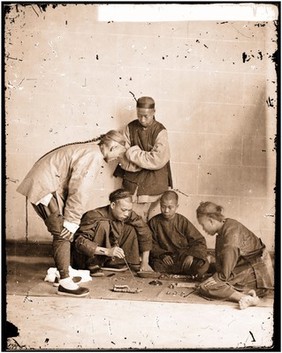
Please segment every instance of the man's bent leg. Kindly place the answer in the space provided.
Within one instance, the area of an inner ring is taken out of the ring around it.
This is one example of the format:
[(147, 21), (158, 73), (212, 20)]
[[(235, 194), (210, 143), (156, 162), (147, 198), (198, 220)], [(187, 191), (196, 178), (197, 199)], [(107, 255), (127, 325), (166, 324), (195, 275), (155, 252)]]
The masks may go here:
[(147, 222), (154, 216), (159, 213), (160, 207), (160, 199), (157, 200), (152, 202), (151, 202), (146, 215), (146, 222)]
[(137, 214), (142, 218), (144, 222), (147, 222), (148, 218), (148, 211), (150, 207), (150, 203), (140, 203), (134, 202), (133, 205), (133, 211)]
[(160, 204), (160, 200), (161, 194), (158, 199), (152, 202), (139, 203), (135, 202), (133, 204), (133, 209), (137, 214), (141, 216), (145, 223), (146, 222), (147, 223), (152, 217), (159, 213)]
[(70, 242), (67, 240), (60, 237), (60, 234), (63, 229), (63, 218), (59, 211), (59, 207), (55, 207), (57, 201), (55, 197), (53, 197), (50, 202), (50, 208), (43, 205), (42, 204), (36, 205), (33, 204), (33, 206), (38, 215), (42, 218), (48, 230), (53, 236), (53, 240), (52, 244), (54, 261), (57, 268), (60, 274), (60, 278), (63, 279), (69, 277), (70, 253)]
[(161, 259), (155, 259), (151, 261), (150, 264), (154, 271), (157, 272), (171, 274), (175, 274), (174, 268), (173, 266), (169, 266), (164, 263)]
[(75, 268), (84, 269), (89, 269), (88, 267), (93, 265), (97, 265), (102, 266), (104, 262), (105, 262), (107, 257), (102, 255), (95, 255), (95, 252), (97, 244), (81, 235), (80, 234), (74, 242), (74, 244), (72, 248), (72, 256), (73, 264)]
[(81, 234), (76, 237), (72, 250), (73, 253), (72, 256), (75, 262), (76, 266), (78, 266), (82, 269), (88, 269), (89, 266), (96, 265), (102, 266), (107, 259), (107, 257), (102, 255), (97, 255), (95, 254), (97, 246), (109, 248), (111, 247), (109, 238), (110, 228), (109, 222), (105, 221), (100, 221), (95, 230), (95, 235), (90, 239)]
[(53, 237), (53, 255), (55, 263), (60, 275), (59, 285), (57, 294), (78, 297), (82, 297), (88, 294), (89, 290), (86, 288), (80, 287), (74, 283), (72, 279), (69, 275), (69, 271), (71, 252), (71, 245), (69, 241), (60, 237), (60, 234), (63, 228), (63, 218), (59, 210), (59, 206), (56, 211), (56, 208), (57, 199), (54, 196), (50, 205), (51, 209), (41, 204), (37, 205), (32, 204), (34, 208), (37, 213), (43, 220), (49, 231)]
[(135, 230), (132, 226), (124, 224), (123, 232), (118, 240), (119, 241), (119, 245), (123, 250), (125, 255), (126, 261), (130, 264), (128, 265), (136, 266), (136, 270), (140, 263), (140, 255), (139, 251), (138, 238)]
[(228, 282), (221, 281), (219, 277), (217, 272), (211, 277), (201, 283), (199, 287), (199, 293), (207, 297), (215, 299), (232, 300), (236, 292), (247, 293), (251, 290), (257, 290), (256, 285), (256, 280), (254, 272), (252, 268), (249, 268), (243, 271)]
[(209, 267), (209, 263), (207, 259), (206, 260), (194, 257), (192, 263), (187, 265), (185, 263), (185, 257), (182, 256), (181, 258), (180, 256), (181, 273), (187, 275), (197, 276), (201, 277), (208, 271)]
[(216, 299), (228, 300), (232, 295), (235, 291), (233, 287), (228, 283), (220, 281), (218, 278), (217, 273), (211, 277), (205, 280), (199, 285), (198, 292), (201, 296), (203, 296), (207, 298)]
[(61, 237), (54, 235), (53, 238), (53, 253), (55, 264), (58, 270), (60, 275), (60, 279), (68, 278), (69, 276), (70, 254), (71, 243), (67, 240), (66, 240)]

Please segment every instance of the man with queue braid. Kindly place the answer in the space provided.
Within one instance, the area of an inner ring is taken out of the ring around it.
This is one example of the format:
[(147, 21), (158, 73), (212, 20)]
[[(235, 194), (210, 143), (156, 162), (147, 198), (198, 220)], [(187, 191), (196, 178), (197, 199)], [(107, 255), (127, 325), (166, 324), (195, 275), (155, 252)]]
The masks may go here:
[(251, 231), (235, 219), (227, 218), (223, 215), (223, 207), (209, 201), (200, 204), (196, 211), (198, 222), (203, 228), (205, 232), (212, 236), (216, 235), (215, 252), (216, 264), (215, 262), (216, 271), (212, 276), (201, 283), (198, 290), (199, 294), (205, 297), (213, 299), (218, 299), (237, 302), (240, 309), (244, 309), (250, 306), (255, 306), (259, 304), (259, 298), (265, 296), (269, 290), (273, 290), (273, 282), (274, 276), (272, 262), (269, 254), (264, 243)]
[(87, 211), (87, 203), (91, 195), (95, 180), (101, 170), (103, 158), (107, 163), (118, 158), (126, 152), (125, 139), (120, 133), (114, 130), (108, 132), (95, 139), (85, 142), (71, 143), (54, 149), (46, 154), (37, 161), (17, 189), (17, 191), (27, 197), (37, 213), (43, 220), (48, 230), (53, 235), (53, 253), (55, 264), (60, 274), (58, 294), (79, 297), (86, 296), (89, 292), (88, 288), (79, 287), (69, 275), (71, 244), (74, 234), (79, 227), (82, 215)]

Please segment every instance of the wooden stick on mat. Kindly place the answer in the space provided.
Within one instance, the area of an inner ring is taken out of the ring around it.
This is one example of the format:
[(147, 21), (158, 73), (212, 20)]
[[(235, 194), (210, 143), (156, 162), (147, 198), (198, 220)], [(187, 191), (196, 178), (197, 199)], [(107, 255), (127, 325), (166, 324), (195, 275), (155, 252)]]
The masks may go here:
[(136, 280), (136, 279), (133, 274), (126, 259), (124, 256), (124, 259), (125, 263), (129, 270), (133, 279), (134, 279), (135, 282)]

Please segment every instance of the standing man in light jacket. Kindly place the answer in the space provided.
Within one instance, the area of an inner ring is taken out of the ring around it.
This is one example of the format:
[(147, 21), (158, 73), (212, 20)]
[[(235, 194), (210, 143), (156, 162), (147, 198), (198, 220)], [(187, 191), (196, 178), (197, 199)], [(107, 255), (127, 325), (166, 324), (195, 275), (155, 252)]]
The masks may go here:
[(100, 173), (103, 161), (109, 162), (116, 159), (126, 151), (124, 137), (117, 131), (112, 130), (95, 139), (85, 142), (71, 143), (57, 148), (47, 153), (37, 161), (17, 189), (17, 191), (28, 198), (37, 213), (43, 220), (49, 231), (53, 237), (53, 253), (55, 264), (60, 274), (58, 294), (79, 297), (87, 295), (89, 292), (88, 288), (79, 287), (69, 275), (71, 244), (74, 234), (79, 227), (82, 215), (87, 211), (87, 203), (92, 194), (96, 177)]
[(150, 217), (151, 211), (157, 207), (162, 193), (166, 191), (170, 186), (172, 189), (172, 179), (169, 159), (170, 155), (167, 131), (163, 124), (155, 120), (155, 103), (152, 97), (140, 97), (137, 101), (137, 119), (128, 124), (125, 131), (125, 136), (128, 148), (125, 155), (119, 160), (119, 164), (114, 173), (115, 176), (123, 177), (123, 187), (134, 195), (134, 211), (138, 214), (147, 222)]

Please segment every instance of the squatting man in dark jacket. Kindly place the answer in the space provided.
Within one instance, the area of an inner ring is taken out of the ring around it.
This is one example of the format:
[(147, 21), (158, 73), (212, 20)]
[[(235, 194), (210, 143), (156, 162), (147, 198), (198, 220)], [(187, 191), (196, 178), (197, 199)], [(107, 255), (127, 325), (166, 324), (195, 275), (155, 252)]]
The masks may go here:
[(133, 211), (132, 194), (124, 189), (117, 189), (109, 195), (110, 204), (87, 212), (83, 215), (80, 226), (75, 235), (72, 250), (73, 266), (82, 269), (94, 269), (98, 267), (109, 267), (114, 268), (125, 267), (126, 261), (131, 269), (137, 271), (153, 271), (149, 264), (149, 254), (152, 247), (152, 234), (147, 224)]

